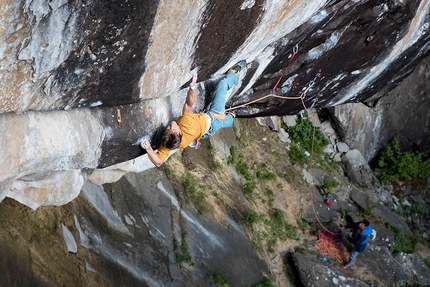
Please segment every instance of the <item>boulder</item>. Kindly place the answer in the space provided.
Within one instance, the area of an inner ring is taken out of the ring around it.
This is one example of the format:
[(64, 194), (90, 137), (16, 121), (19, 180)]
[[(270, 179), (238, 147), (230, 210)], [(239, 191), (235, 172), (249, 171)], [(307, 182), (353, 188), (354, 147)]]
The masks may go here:
[(337, 216), (336, 210), (338, 210), (339, 206), (336, 194), (332, 194), (333, 197), (331, 206), (327, 205), (324, 201), (323, 197), (314, 185), (312, 188), (312, 199), (309, 203), (305, 208), (305, 212), (303, 213), (302, 217), (305, 221), (313, 223), (320, 221), (325, 223), (330, 221)]
[(359, 151), (355, 149), (348, 151), (348, 152), (342, 156), (342, 163), (344, 164), (347, 176), (352, 180), (356, 182), (360, 186), (365, 187), (372, 190), (381, 186), (378, 180), (374, 175), (370, 167), (365, 159)]
[(297, 120), (298, 116), (296, 115), (293, 115), (289, 116), (283, 116), (282, 119), (284, 123), (285, 123), (287, 127), (292, 127), (296, 126), (297, 122)]
[(352, 186), (351, 189), (350, 195), (349, 195), (351, 200), (355, 203), (362, 209), (366, 209), (375, 207), (377, 204), (371, 200), (369, 196), (366, 192), (359, 189), (354, 186)]
[(338, 152), (345, 153), (349, 151), (350, 149), (348, 145), (344, 142), (339, 141), (339, 142), (336, 143), (336, 147)]
[(422, 257), (418, 254), (410, 254), (400, 253), (394, 258), (402, 267), (406, 275), (407, 282), (410, 286), (414, 286), (415, 284), (423, 286), (430, 286), (430, 270), (424, 261)]
[(291, 143), (291, 140), (289, 139), (289, 135), (284, 129), (280, 129), (280, 131), (278, 133), (278, 137), (281, 142), (289, 144)]
[(392, 226), (396, 228), (405, 234), (412, 234), (412, 232), (405, 220), (406, 219), (402, 217), (398, 214), (386, 206), (385, 205), (377, 204), (379, 205), (375, 205), (372, 209), (372, 215), (376, 217), (383, 223), (388, 223)]
[(370, 242), (365, 250), (365, 251), (359, 254), (356, 261), (353, 265), (360, 265), (365, 264), (367, 268), (372, 275), (378, 278), (383, 282), (385, 286), (397, 286), (405, 284), (406, 280), (406, 276), (404, 271), (401, 265), (391, 256), (390, 252), (387, 247), (382, 246), (378, 246)]
[(299, 252), (295, 252), (292, 257), (301, 282), (305, 287), (315, 286), (322, 287), (345, 286), (364, 287), (368, 285), (361, 281), (353, 277), (349, 274), (341, 271), (336, 268), (331, 264), (303, 254)]

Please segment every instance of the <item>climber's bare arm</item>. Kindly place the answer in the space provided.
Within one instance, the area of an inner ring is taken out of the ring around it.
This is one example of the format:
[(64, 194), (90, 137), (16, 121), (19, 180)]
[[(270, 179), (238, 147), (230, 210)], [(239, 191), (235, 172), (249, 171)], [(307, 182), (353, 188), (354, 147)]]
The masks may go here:
[(192, 113), (192, 108), (194, 104), (196, 94), (195, 91), (195, 87), (197, 79), (197, 72), (194, 72), (192, 81), (190, 84), (190, 88), (188, 91), (186, 100), (183, 108), (183, 112), (187, 112)]
[(146, 151), (150, 160), (156, 167), (160, 167), (163, 163), (164, 161), (159, 158), (152, 148), (149, 141), (146, 138), (142, 143), (141, 145)]

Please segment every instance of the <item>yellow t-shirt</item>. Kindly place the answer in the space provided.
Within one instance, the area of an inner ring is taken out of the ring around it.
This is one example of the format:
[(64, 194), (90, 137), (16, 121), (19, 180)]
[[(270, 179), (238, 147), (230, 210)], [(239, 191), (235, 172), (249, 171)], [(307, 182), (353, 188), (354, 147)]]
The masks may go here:
[[(193, 140), (200, 139), (208, 128), (208, 122), (207, 117), (205, 113), (199, 113), (199, 114), (184, 112), (182, 116), (177, 119), (176, 121), (181, 131), (182, 137), (181, 142), (179, 148), (184, 148), (188, 146)], [(164, 161), (168, 156), (171, 150), (161, 145), (160, 145), (157, 152), (157, 156)]]

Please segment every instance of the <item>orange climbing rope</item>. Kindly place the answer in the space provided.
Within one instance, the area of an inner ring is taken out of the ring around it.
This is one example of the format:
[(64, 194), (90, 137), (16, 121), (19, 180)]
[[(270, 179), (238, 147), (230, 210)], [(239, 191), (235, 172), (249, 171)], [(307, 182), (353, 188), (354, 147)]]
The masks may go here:
[(314, 245), (321, 255), (330, 257), (333, 260), (339, 263), (344, 263), (349, 261), (350, 254), (347, 248), (342, 244), (340, 235), (325, 232), (321, 231), (317, 240)]

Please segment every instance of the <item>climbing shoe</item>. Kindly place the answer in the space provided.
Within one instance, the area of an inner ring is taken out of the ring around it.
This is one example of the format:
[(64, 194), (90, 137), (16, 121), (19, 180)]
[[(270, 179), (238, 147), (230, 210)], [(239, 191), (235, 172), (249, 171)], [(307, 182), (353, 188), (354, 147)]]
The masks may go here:
[(246, 67), (246, 60), (241, 60), (232, 67), (227, 71), (227, 74), (231, 72), (233, 72), (237, 75), (239, 74), (242, 69)]
[(236, 115), (234, 113), (230, 112), (226, 112), (226, 114), (230, 114), (233, 118), (236, 118)]
[(201, 145), (201, 141), (197, 139), (197, 140), (192, 141), (189, 146), (190, 147), (194, 148), (195, 149), (199, 149)]

